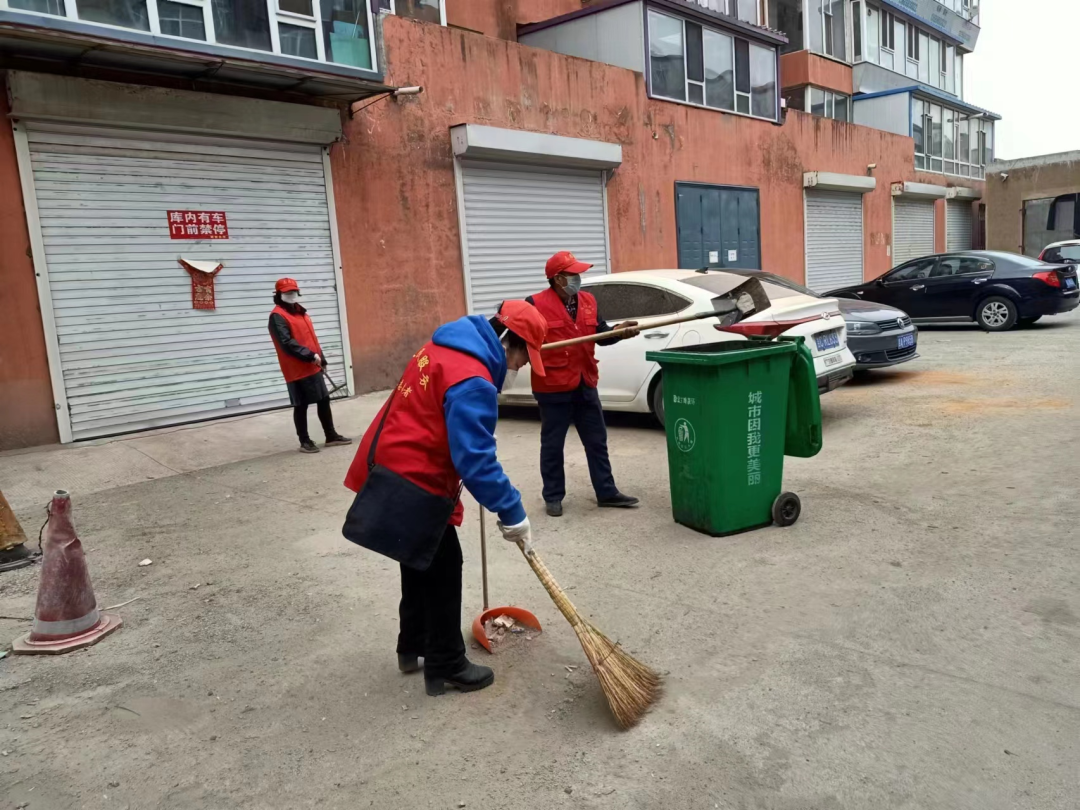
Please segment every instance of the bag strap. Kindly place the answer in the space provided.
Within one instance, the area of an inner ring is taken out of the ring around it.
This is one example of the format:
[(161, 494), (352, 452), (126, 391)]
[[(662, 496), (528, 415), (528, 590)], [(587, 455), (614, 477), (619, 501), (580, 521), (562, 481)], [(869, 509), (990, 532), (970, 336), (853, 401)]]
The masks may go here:
[(367, 461), (370, 472), (375, 465), (375, 457), (376, 447), (387, 418), (394, 396), (397, 392), (397, 388), (395, 388), (388, 399), (383, 414), (376, 432), (374, 436), (370, 447)]

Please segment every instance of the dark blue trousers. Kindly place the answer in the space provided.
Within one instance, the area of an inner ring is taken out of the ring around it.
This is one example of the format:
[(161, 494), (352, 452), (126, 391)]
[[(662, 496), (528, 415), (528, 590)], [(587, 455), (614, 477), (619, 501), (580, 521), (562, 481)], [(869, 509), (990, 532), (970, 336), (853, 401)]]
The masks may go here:
[(577, 389), (569, 392), (533, 394), (539, 405), (541, 417), (541, 442), (540, 461), (544, 502), (561, 502), (565, 495), (564, 450), (566, 436), (570, 425), (574, 425), (585, 449), (591, 481), (598, 500), (614, 497), (618, 492), (613, 476), (608, 453), (606, 427), (597, 390), (582, 383)]

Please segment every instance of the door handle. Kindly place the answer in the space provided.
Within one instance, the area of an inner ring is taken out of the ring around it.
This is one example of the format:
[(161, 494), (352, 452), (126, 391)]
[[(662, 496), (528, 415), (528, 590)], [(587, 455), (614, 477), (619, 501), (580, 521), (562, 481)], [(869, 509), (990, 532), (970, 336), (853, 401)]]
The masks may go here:
[(647, 339), (655, 339), (664, 338), (670, 336), (671, 332), (648, 332), (643, 335)]
[(914, 285), (910, 287), (910, 290), (915, 291), (921, 290), (925, 288), (925, 285), (920, 284), (918, 285)]
[(978, 278), (972, 280), (972, 283), (976, 284), (980, 284), (984, 283), (990, 279), (984, 278)]

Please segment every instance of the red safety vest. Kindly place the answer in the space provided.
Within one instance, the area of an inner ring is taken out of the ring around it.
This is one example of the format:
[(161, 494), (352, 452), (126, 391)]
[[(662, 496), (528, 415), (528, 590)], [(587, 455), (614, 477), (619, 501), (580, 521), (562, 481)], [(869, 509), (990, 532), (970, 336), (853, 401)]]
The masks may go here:
[[(395, 472), (432, 493), (452, 497), (458, 493), (460, 478), (452, 461), (444, 411), (444, 396), (451, 387), (472, 377), (480, 377), (491, 382), (491, 375), (484, 363), (466, 353), (428, 343), (410, 360), (398, 386), (366, 431), (345, 480), (345, 486), (357, 493), (368, 476), (367, 460), (370, 446), (386, 407), (391, 408), (376, 448), (375, 462)], [(450, 522), (453, 526), (461, 526), (463, 509), (459, 501)]]
[[(306, 313), (292, 313), (277, 305), (271, 313), (281, 315), (287, 322), (293, 338), (302, 346), (322, 356), (323, 352), (317, 338), (311, 319)], [(314, 362), (305, 362), (289, 354), (274, 340), (273, 342), (277, 353), (281, 370), (287, 382), (293, 382), (320, 373), (321, 367)]]
[[(586, 343), (557, 350), (543, 351), (543, 361), (547, 376), (531, 375), (533, 392), (552, 393), (571, 391), (579, 387), (582, 381), (589, 387), (596, 387), (598, 382), (598, 366), (595, 356), (595, 343)], [(554, 289), (550, 288), (532, 297), (534, 305), (544, 317), (549, 327), (545, 341), (549, 343), (596, 333), (598, 320), (596, 300), (590, 293), (579, 291), (576, 321), (571, 319), (564, 302)]]

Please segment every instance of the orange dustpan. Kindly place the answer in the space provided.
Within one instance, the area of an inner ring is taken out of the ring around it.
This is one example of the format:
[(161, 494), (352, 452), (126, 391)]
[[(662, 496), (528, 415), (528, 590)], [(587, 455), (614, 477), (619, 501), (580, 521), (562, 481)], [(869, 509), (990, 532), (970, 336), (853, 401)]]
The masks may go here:
[(514, 619), (518, 623), (538, 631), (542, 630), (539, 620), (530, 612), (522, 608), (511, 606), (489, 608), (488, 582), (486, 550), (486, 534), (485, 509), (480, 505), (480, 528), (483, 594), (483, 611), (474, 621), (472, 627), (473, 636), (478, 643), (490, 653), (493, 653), (492, 645), (486, 634), (485, 625), (487, 621), (492, 620), (500, 616), (507, 616)]

